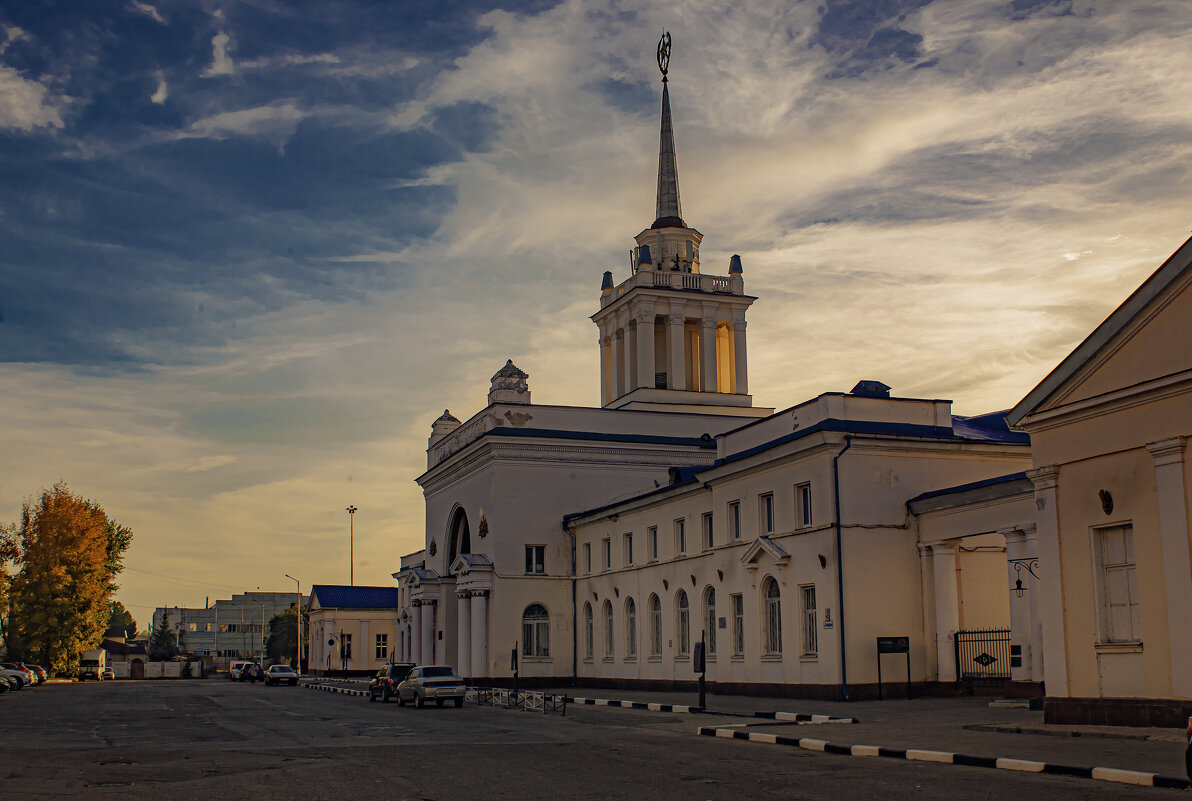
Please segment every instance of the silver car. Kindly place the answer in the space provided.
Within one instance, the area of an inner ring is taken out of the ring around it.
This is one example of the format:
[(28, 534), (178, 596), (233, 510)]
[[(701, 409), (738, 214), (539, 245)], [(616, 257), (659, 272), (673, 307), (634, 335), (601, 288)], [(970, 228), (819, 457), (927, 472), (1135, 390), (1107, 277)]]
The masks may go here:
[(411, 700), (417, 708), (423, 707), (427, 701), (432, 700), (440, 707), (449, 699), (454, 701), (456, 707), (463, 707), (466, 688), (463, 679), (456, 674), (452, 667), (443, 665), (414, 667), (397, 688), (397, 698), (399, 706)]

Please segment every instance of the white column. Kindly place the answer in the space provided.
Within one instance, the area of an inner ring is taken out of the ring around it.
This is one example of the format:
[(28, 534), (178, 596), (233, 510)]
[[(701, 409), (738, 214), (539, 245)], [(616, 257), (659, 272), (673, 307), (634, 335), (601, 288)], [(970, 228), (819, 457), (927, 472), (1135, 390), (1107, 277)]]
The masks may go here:
[(707, 311), (700, 322), (700, 390), (704, 392), (716, 392), (718, 388), (717, 358), (716, 347), (716, 318), (707, 316)]
[(943, 682), (952, 682), (958, 679), (955, 661), (954, 635), (959, 628), (959, 603), (956, 570), (956, 548), (953, 544), (938, 543), (932, 545), (932, 556), (934, 579), (934, 592), (936, 604), (936, 640), (938, 681)]
[(733, 327), (734, 360), (735, 372), (735, 393), (740, 394), (748, 394), (747, 346), (746, 341), (746, 324), (744, 311), (734, 314)]
[[(1041, 612), (1041, 592), (1040, 581), (1032, 578), (1031, 585), (1033, 590), (1028, 593), (1030, 625), (1031, 667), (1030, 680), (1036, 682), (1044, 681), (1043, 668), (1043, 630)], [(1023, 526), (1025, 550), (1028, 555), (1037, 556), (1038, 552), (1037, 541), (1037, 531), (1034, 524)]]
[(369, 620), (360, 620), (360, 640), (359, 647), (353, 650), (353, 658), (349, 666), (353, 669), (371, 669), (371, 661), (375, 654), (374, 644), (369, 641)]
[(686, 390), (686, 379), (684, 333), (685, 314), (681, 308), (677, 310), (672, 302), (672, 308), (668, 318), (667, 344), (668, 356), (668, 389)]
[(1188, 532), (1188, 507), (1185, 493), (1184, 460), (1184, 437), (1178, 437), (1146, 445), (1155, 465), (1160, 536), (1162, 549), (1173, 695), (1183, 698), (1192, 697), (1192, 635), (1188, 631), (1187, 614), (1192, 608), (1192, 562), (1190, 558)]
[(411, 602), (411, 624), (410, 649), (411, 661), (419, 665), (423, 664), (422, 655), (422, 628), (421, 601), (415, 600)]
[[(1011, 645), (1018, 646), (1020, 653), (1020, 665), (1016, 667), (1011, 666), (1011, 678), (1016, 681), (1031, 680), (1031, 641), (1030, 599), (1037, 591), (1037, 587), (1032, 585), (1030, 573), (1027, 568), (1029, 562), (1016, 560), (1028, 560), (1032, 555), (1028, 555), (1024, 532), (1016, 529), (1007, 529), (1001, 531), (1005, 539), (1008, 577), (1010, 615)], [(1021, 588), (1016, 587), (1018, 580), (1022, 582)]]
[(1042, 656), (1044, 681), (1048, 696), (1068, 696), (1068, 674), (1066, 660), (1065, 621), (1058, 511), (1058, 466), (1045, 466), (1027, 472), (1034, 486), (1037, 512), (1036, 519), (1039, 565), (1039, 612), (1041, 616), (1043, 648)]
[(614, 330), (612, 337), (611, 379), (614, 399), (626, 393), (625, 382), (625, 369), (623, 365), (625, 361), (625, 346), (624, 329), (619, 327)]
[(424, 664), (431, 664), (436, 660), (435, 647), (435, 639), (436, 635), (434, 617), (435, 601), (424, 599), (421, 608), (422, 658)]
[(600, 354), (601, 404), (607, 404), (613, 399), (611, 394), (612, 390), (611, 374), (612, 354), (612, 344), (610, 339), (602, 330), (598, 342)]
[(469, 676), (472, 665), (470, 647), (472, 638), (470, 593), (467, 591), (457, 592), (457, 648), (456, 671), (461, 676)]
[[(930, 547), (920, 544), (918, 548), (920, 560), (920, 573), (924, 610), (935, 610), (934, 570), (933, 565), (932, 551)], [(936, 680), (938, 667), (936, 641), (935, 614), (923, 614), (924, 626), (924, 664), (925, 678), (929, 680)]]
[(623, 381), (626, 393), (632, 392), (638, 386), (636, 365), (637, 359), (637, 333), (636, 322), (631, 318), (625, 323), (624, 348)]
[(487, 656), (488, 627), (487, 612), (487, 599), (485, 591), (473, 591), (471, 601), (472, 644), (471, 649), (472, 664), (471, 677), (486, 677), (490, 675)]
[(655, 318), (654, 307), (650, 306), (639, 309), (636, 317), (637, 321), (636, 341), (637, 349), (637, 363), (638, 373), (636, 386), (653, 389), (655, 385), (655, 351), (654, 322)]

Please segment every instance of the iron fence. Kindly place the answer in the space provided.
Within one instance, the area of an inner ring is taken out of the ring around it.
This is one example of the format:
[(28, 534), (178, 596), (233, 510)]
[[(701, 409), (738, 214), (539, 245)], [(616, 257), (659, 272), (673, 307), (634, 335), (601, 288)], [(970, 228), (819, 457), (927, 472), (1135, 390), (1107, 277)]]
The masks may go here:
[(1011, 633), (1009, 629), (981, 629), (978, 630), (957, 631), (954, 638), (956, 659), (957, 677), (958, 681), (985, 680), (1009, 680), (1011, 676)]

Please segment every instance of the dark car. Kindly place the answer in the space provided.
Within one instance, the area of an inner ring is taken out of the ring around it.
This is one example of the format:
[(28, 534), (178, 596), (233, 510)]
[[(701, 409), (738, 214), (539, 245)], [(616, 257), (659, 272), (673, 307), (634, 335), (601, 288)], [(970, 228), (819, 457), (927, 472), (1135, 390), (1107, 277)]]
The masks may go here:
[(264, 676), (265, 685), (271, 685), (283, 683), (287, 683), (292, 686), (296, 686), (298, 682), (298, 674), (290, 665), (276, 664), (269, 667)]
[(384, 665), (370, 681), (368, 688), (368, 697), (370, 702), (376, 701), (379, 696), (382, 702), (387, 702), (392, 697), (397, 697), (396, 686), (402, 682), (416, 665), (411, 662), (398, 662)]

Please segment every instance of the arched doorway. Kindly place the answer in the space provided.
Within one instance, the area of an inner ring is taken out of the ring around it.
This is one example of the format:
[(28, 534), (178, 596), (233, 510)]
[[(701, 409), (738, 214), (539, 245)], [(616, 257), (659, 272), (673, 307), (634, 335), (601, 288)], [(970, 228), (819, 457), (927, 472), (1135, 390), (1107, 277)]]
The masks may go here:
[(459, 554), (470, 553), (470, 530), (466, 514), (463, 508), (457, 508), (452, 518), (449, 537), (449, 548), (448, 569)]

